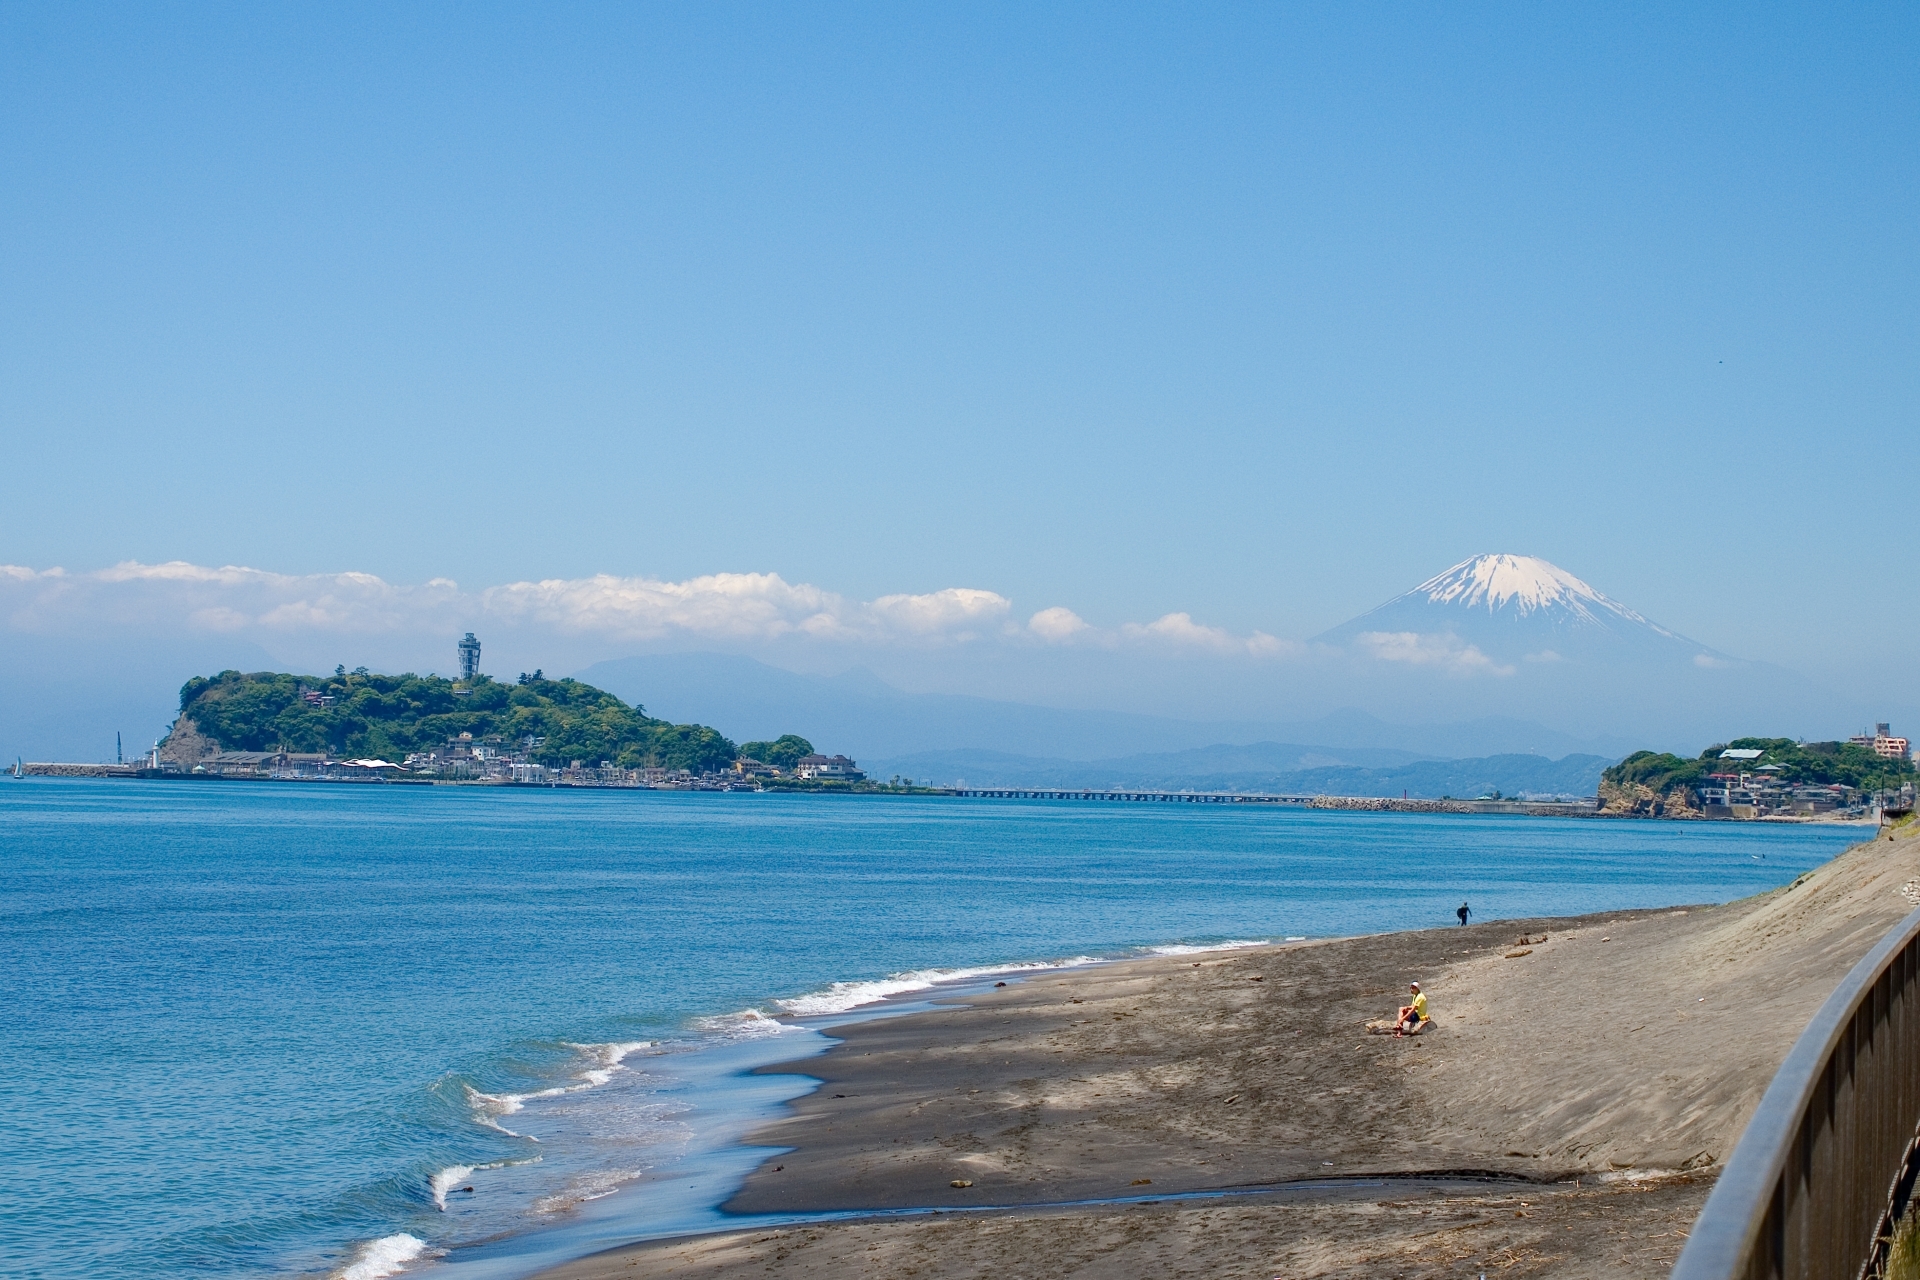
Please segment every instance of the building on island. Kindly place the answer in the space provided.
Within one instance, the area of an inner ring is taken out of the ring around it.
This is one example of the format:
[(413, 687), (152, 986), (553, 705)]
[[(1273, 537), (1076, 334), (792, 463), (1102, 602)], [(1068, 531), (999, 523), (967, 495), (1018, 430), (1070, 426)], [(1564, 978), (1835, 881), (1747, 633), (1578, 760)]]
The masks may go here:
[(794, 773), (797, 778), (804, 780), (858, 781), (864, 779), (864, 774), (857, 769), (856, 762), (843, 755), (825, 756), (817, 753), (800, 758), (794, 766)]
[(1750, 819), (1773, 815), (1812, 816), (1857, 810), (1863, 811), (1870, 800), (1851, 787), (1835, 784), (1791, 784), (1779, 779), (1780, 766), (1768, 765), (1749, 771), (1712, 773), (1697, 790), (1704, 816)]
[[(1837, 783), (1790, 782), (1781, 776), (1790, 771), (1782, 764), (1757, 764), (1767, 752), (1757, 748), (1725, 748), (1718, 753), (1719, 766), (1694, 788), (1704, 817), (1717, 818), (1809, 817), (1833, 814), (1863, 818), (1877, 811), (1902, 812), (1912, 808), (1915, 784), (1906, 781), (1898, 790), (1871, 791)], [(1892, 736), (1890, 723), (1882, 722), (1848, 740), (1852, 745), (1868, 748), (1883, 759), (1909, 760), (1911, 744), (1907, 738)]]
[(1891, 723), (1882, 722), (1876, 724), (1872, 733), (1863, 732), (1850, 738), (1851, 743), (1868, 747), (1883, 758), (1896, 759), (1909, 758), (1911, 745), (1908, 738), (1891, 736)]
[(473, 632), (469, 631), (457, 646), (462, 681), (471, 681), (478, 676), (481, 645)]

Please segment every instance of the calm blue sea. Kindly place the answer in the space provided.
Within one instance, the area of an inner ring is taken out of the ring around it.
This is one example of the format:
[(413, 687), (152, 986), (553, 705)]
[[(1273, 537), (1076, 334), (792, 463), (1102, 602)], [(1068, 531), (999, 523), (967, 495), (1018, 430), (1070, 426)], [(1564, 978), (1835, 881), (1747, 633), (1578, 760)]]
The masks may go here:
[(1319, 813), (1267, 808), (720, 794), (26, 780), (0, 782), (0, 1103), (8, 1120), (0, 1274), (37, 1277), (342, 1276), (357, 1280), (517, 1255), (503, 1240), (565, 1239), (569, 1223), (595, 1222), (597, 1243), (712, 1207), (745, 1165), (731, 1138), (798, 1083), (742, 1080), (739, 1066), (789, 1056), (819, 1033), (782, 1029), (773, 1014), (833, 1014), (950, 972), (1240, 941), (1447, 925), (1463, 898), (1485, 919), (1731, 899), (1775, 887), (1861, 838), (1848, 828)]

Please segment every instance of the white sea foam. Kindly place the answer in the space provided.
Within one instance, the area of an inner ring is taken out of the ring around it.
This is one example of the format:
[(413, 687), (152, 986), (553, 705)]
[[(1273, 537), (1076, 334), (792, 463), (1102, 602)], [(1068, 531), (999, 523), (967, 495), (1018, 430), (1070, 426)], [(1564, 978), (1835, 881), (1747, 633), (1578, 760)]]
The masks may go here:
[(471, 1084), (462, 1084), (475, 1122), (509, 1136), (539, 1142), (539, 1138), (510, 1129), (499, 1122), (499, 1116), (512, 1114), (521, 1110), (527, 1095), (506, 1094), (502, 1095), (489, 1094), (476, 1089)]
[(692, 1024), (693, 1029), (710, 1036), (727, 1039), (753, 1039), (782, 1034), (792, 1028), (759, 1009), (751, 1008), (732, 1013), (695, 1019)]
[(843, 1012), (897, 995), (929, 989), (939, 985), (971, 979), (1062, 968), (1095, 962), (1091, 957), (1076, 957), (1058, 962), (1038, 962), (953, 969), (932, 969), (895, 974), (884, 979), (860, 982), (835, 982), (822, 991), (774, 1002), (784, 1012), (798, 1016), (831, 1014)]
[(604, 1085), (617, 1072), (623, 1069), (624, 1060), (633, 1053), (653, 1046), (653, 1041), (636, 1041), (587, 1044), (561, 1043), (582, 1057), (584, 1069), (573, 1076), (573, 1083), (525, 1093), (490, 1094), (463, 1084), (475, 1121), (510, 1136), (539, 1141), (530, 1135), (521, 1134), (500, 1124), (499, 1117), (520, 1112), (528, 1101), (564, 1096)]
[(451, 1165), (436, 1172), (431, 1178), (429, 1183), (433, 1201), (440, 1211), (446, 1212), (446, 1196), (455, 1186), (473, 1173), (537, 1163), (542, 1160), (537, 1156), (527, 1160), (497, 1161), (477, 1166), (461, 1165)]
[(1154, 955), (1175, 956), (1225, 951), (1270, 945), (1271, 939), (1235, 940), (1212, 944), (1174, 944), (1145, 948), (1146, 953)]
[(404, 1270), (405, 1264), (418, 1258), (428, 1250), (426, 1242), (408, 1233), (401, 1233), (374, 1240), (362, 1245), (350, 1262), (336, 1273), (336, 1280), (375, 1280), (394, 1275)]
[(626, 1170), (607, 1170), (586, 1174), (572, 1181), (564, 1190), (535, 1200), (531, 1207), (535, 1213), (544, 1215), (564, 1212), (582, 1203), (598, 1199), (611, 1194), (627, 1183), (641, 1176), (645, 1171), (641, 1169)]
[(577, 1077), (582, 1082), (582, 1087), (591, 1087), (603, 1084), (621, 1067), (626, 1057), (635, 1052), (652, 1046), (652, 1041), (635, 1041), (598, 1044), (566, 1044), (566, 1046), (585, 1056), (592, 1065)]
[(476, 1167), (467, 1165), (453, 1165), (442, 1169), (435, 1173), (430, 1180), (430, 1187), (433, 1201), (438, 1209), (444, 1212), (446, 1208), (446, 1196), (456, 1183), (475, 1172)]

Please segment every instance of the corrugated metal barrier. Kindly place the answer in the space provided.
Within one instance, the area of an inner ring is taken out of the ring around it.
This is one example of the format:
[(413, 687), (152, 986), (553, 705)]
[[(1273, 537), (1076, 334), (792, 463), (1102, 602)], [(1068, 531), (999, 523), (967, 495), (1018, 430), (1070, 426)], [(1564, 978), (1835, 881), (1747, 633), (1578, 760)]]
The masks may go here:
[(1856, 965), (1816, 1014), (1779, 1069), (1720, 1176), (1671, 1275), (1677, 1280), (1847, 1280), (1880, 1274), (1894, 1213), (1905, 1206), (1917, 1169), (1916, 1136), (1920, 1131), (1920, 910), (1913, 912)]

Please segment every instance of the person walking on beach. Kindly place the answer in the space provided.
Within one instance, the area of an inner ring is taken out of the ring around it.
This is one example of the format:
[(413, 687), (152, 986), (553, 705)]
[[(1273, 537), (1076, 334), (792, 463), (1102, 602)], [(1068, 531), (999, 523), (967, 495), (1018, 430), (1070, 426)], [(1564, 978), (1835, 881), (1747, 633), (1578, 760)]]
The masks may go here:
[(1463, 902), (1455, 914), (1456, 914), (1459, 920), (1461, 927), (1465, 927), (1471, 914), (1470, 909), (1467, 903)]
[(1414, 1035), (1419, 1033), (1423, 1026), (1429, 1019), (1427, 999), (1417, 982), (1410, 983), (1411, 999), (1409, 1005), (1400, 1008), (1395, 1033), (1396, 1038), (1406, 1035)]

